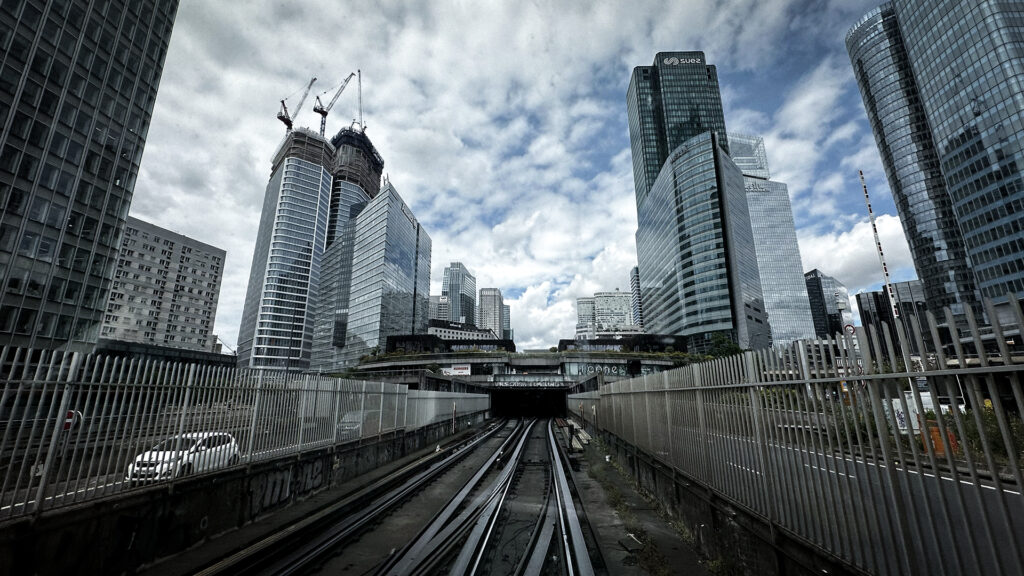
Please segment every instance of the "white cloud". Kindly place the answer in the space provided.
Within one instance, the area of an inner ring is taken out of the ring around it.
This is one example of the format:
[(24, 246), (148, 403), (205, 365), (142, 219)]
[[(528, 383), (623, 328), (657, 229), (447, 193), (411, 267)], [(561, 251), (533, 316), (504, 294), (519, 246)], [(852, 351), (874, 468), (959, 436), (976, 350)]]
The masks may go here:
[[(442, 268), (452, 260), (462, 261), (478, 276), (478, 287), (495, 286), (520, 296), (511, 300), (513, 325), (523, 347), (546, 347), (573, 333), (575, 296), (628, 286), (628, 271), (635, 263), (635, 210), (624, 92), (633, 66), (650, 64), (658, 50), (703, 49), (720, 70), (741, 71), (755, 77), (793, 58), (794, 41), (836, 42), (859, 7), (847, 2), (828, 7), (796, 0), (657, 1), (580, 3), (343, 3), (318, 6), (267, 1), (247, 3), (243, 11), (233, 4), (193, 1), (180, 4), (132, 208), (133, 215), (228, 250), (215, 333), (234, 345), (271, 158), (285, 131), (274, 118), (280, 100), (317, 76), (314, 94), (330, 88), (356, 67), (363, 71), (363, 112), (370, 136), (385, 160), (385, 171), (433, 239), (432, 284), (439, 291)], [(817, 176), (828, 149), (859, 141), (842, 106), (850, 94), (851, 75), (842, 57), (814, 54), (815, 61), (794, 85), (777, 84), (786, 99), (775, 110), (746, 101), (726, 116), (731, 129), (764, 133), (773, 171), (798, 198), (809, 191), (830, 189)], [(351, 84), (327, 120), (332, 133), (358, 115), (356, 85)], [(311, 94), (303, 110), (294, 110), (299, 125), (318, 125)], [(727, 100), (741, 95), (742, 85), (725, 86)]]
[[(873, 289), (884, 280), (870, 223), (867, 219), (863, 219), (847, 230), (817, 234), (805, 230), (797, 231), (805, 272), (816, 268), (842, 282), (853, 294), (865, 289)], [(912, 258), (899, 219), (894, 216), (882, 214), (876, 218), (879, 237), (893, 281), (901, 281), (915, 278)]]

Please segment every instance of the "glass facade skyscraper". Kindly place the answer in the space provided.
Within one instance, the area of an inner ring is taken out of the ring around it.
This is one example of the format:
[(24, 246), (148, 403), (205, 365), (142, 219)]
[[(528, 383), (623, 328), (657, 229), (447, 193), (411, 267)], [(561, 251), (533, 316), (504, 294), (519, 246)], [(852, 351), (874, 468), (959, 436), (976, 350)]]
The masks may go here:
[[(892, 283), (894, 300), (900, 316), (899, 321), (894, 317), (888, 294), (884, 290), (869, 292), (862, 292), (855, 295), (858, 306), (859, 315), (863, 326), (874, 325), (879, 332), (879, 338), (883, 338), (882, 325), (887, 324), (891, 332), (893, 345), (899, 351), (900, 342), (896, 335), (895, 328), (898, 321), (912, 349), (911, 354), (920, 354), (913, 333), (913, 326), (921, 325), (928, 307), (928, 301), (923, 284), (920, 280)], [(872, 352), (878, 357), (878, 351), (874, 349), (874, 343), (869, 338), (869, 344), (872, 348)], [(911, 323), (906, 323), (907, 319), (913, 319)]]
[(964, 306), (973, 306), (978, 313), (978, 296), (974, 274), (970, 267), (966, 246), (943, 175), (938, 154), (893, 6), (886, 4), (866, 14), (848, 33), (846, 43), (892, 193), (923, 289), (937, 310), (947, 306), (957, 315), (964, 314)]
[(504, 322), (502, 316), (504, 312), (504, 306), (502, 292), (497, 288), (482, 288), (479, 290), (478, 315), (478, 322), (477, 326), (482, 329), (488, 329), (492, 331), (496, 338), (502, 338)]
[(639, 267), (635, 266), (631, 269), (630, 276), (631, 299), (632, 323), (640, 328), (644, 327), (642, 298), (640, 284)]
[(177, 1), (111, 1), (26, 0), (0, 3), (0, 215), (0, 344), (91, 352), (98, 337), (155, 100), (177, 7)]
[(843, 333), (846, 325), (853, 325), (853, 316), (850, 308), (849, 293), (846, 287), (836, 279), (823, 273), (818, 268), (805, 273), (805, 281), (816, 335), (820, 338), (834, 337), (837, 333)]
[(773, 346), (784, 347), (796, 340), (814, 338), (815, 332), (805, 281), (802, 272), (803, 268), (787, 186), (782, 183), (771, 180), (763, 141), (760, 137), (730, 134), (731, 158), (744, 174), (744, 183), (765, 307), (770, 325)]
[(385, 344), (389, 335), (427, 334), (429, 300), (431, 241), (393, 186), (387, 182), (379, 194), (369, 202), (356, 219), (347, 335), (341, 355), (344, 366), (356, 365), (362, 356)]
[(770, 344), (770, 332), (765, 311), (742, 173), (719, 143), (719, 137), (711, 131), (689, 140), (672, 152), (646, 197), (639, 205), (637, 243), (641, 288), (644, 300), (645, 332), (686, 336), (688, 351), (699, 352), (709, 349), (714, 333), (723, 333), (744, 348), (764, 348)]
[[(970, 275), (958, 272), (959, 251), (949, 247), (956, 239), (950, 219), (959, 227), (968, 263), (981, 296), (1002, 302), (1008, 292), (1024, 297), (1024, 181), (1024, 99), (1024, 58), (1019, 47), (1024, 36), (1024, 5), (1018, 2), (933, 0), (895, 0), (866, 15), (848, 34), (848, 46), (883, 158), (894, 193), (907, 195), (911, 210), (921, 198), (925, 217), (912, 221), (917, 234), (938, 236), (932, 229), (943, 228), (943, 235), (934, 243), (938, 270), (947, 294), (955, 291), (966, 304), (971, 296)], [(927, 242), (908, 233), (916, 262), (930, 300), (938, 282), (930, 278)], [(904, 126), (893, 131), (885, 122), (891, 119), (903, 121)], [(947, 196), (942, 196), (933, 182), (941, 178)], [(925, 248), (917, 250), (914, 243), (923, 243)], [(916, 144), (905, 144), (906, 137)]]
[(341, 368), (342, 360), (341, 350), (344, 346), (347, 334), (356, 217), (379, 192), (384, 163), (372, 143), (358, 124), (340, 130), (331, 140), (335, 152), (331, 169), (333, 178), (330, 213), (328, 224), (327, 246), (323, 255), (321, 280), (315, 317), (310, 369), (320, 371)]
[(447, 296), (449, 300), (449, 322), (476, 324), (476, 283), (475, 276), (460, 262), (451, 262), (449, 266), (445, 268), (443, 275), (442, 296)]
[(641, 204), (653, 185), (670, 153), (690, 139), (706, 132), (716, 132), (721, 138), (722, 146), (728, 151), (725, 124), (716, 68), (706, 64), (704, 53), (697, 51), (656, 53), (653, 65), (634, 67), (627, 93), (627, 107), (637, 205)]
[(265, 196), (238, 338), (238, 362), (243, 367), (304, 371), (310, 367), (314, 314), (320, 282), (321, 261), (327, 237), (328, 217), (331, 204), (332, 177), (330, 169), (335, 147), (317, 133), (303, 127), (289, 132), (274, 158), (272, 173)]

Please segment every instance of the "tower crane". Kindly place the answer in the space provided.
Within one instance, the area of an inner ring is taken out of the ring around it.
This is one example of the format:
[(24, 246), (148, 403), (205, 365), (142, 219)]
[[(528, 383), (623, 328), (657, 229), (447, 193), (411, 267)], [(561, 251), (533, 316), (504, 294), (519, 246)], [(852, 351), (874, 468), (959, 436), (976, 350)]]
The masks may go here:
[[(313, 111), (321, 115), (320, 135), (324, 137), (326, 126), (326, 118), (331, 109), (335, 104), (351, 79), (357, 74), (351, 72), (348, 77), (343, 81), (330, 102), (325, 108), (321, 101), (319, 95), (316, 97)], [(321, 94), (327, 94), (326, 90)]]
[[(289, 113), (288, 109), (285, 102), (287, 98), (281, 100), (281, 109), (276, 117), (286, 125), (288, 131), (292, 131), (293, 120)], [(299, 105), (295, 107), (295, 110), (300, 110), (313, 84), (318, 79), (314, 76), (307, 85), (299, 101)]]

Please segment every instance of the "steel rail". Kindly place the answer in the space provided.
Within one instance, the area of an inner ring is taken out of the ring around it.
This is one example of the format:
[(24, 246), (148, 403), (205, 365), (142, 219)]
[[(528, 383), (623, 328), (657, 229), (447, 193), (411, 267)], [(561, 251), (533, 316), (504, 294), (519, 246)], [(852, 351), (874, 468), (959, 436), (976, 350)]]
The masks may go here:
[[(555, 478), (554, 486), (559, 510), (559, 522), (562, 529), (562, 537), (566, 555), (566, 565), (570, 576), (593, 576), (594, 572), (580, 523), (561, 458), (563, 453), (555, 439), (552, 422), (549, 422), (549, 446), (552, 457), (552, 466)], [(576, 571), (572, 568), (575, 560)]]
[[(300, 570), (397, 504), (410, 494), (459, 461), (478, 445), (498, 432), (503, 426), (495, 425), (479, 434), (467, 443), (456, 443), (440, 452), (411, 463), (311, 516), (293, 524), (198, 572), (197, 576), (244, 573), (292, 574)], [(308, 536), (313, 530), (319, 533), (282, 557), (274, 553), (290, 544), (292, 539)], [(339, 521), (331, 520), (335, 515), (342, 514), (360, 502), (377, 496), (371, 504), (355, 514), (346, 516)], [(326, 522), (333, 522), (326, 530), (321, 525)], [(397, 482), (402, 484), (392, 488)]]

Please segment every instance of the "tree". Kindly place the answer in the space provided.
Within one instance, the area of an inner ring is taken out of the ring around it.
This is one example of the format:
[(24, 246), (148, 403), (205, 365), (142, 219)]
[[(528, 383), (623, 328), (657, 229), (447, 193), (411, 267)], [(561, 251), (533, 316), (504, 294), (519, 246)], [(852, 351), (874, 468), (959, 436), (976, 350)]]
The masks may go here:
[(708, 354), (716, 358), (724, 357), (742, 353), (742, 349), (731, 339), (722, 332), (715, 332), (712, 336), (711, 341), (711, 345), (708, 350)]

